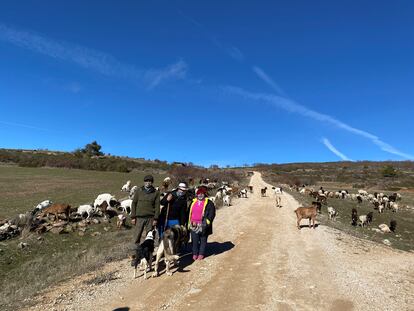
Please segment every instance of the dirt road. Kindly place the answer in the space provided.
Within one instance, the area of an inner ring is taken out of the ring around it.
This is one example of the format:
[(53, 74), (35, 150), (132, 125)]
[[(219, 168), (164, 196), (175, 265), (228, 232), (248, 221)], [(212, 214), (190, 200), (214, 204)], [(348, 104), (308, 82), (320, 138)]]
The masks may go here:
[(112, 310), (118, 308), (128, 308), (132, 310), (328, 310), (414, 310), (414, 254), (402, 252), (371, 242), (360, 240), (324, 226), (318, 226), (315, 230), (306, 228), (299, 231), (295, 225), (296, 217), (293, 211), (298, 207), (298, 203), (288, 194), (282, 194), (282, 208), (277, 208), (272, 194), (268, 192), (267, 197), (260, 197), (260, 188), (267, 186), (269, 190), (272, 186), (265, 183), (259, 174), (255, 173), (251, 181), (255, 191), (249, 198), (236, 200), (233, 206), (220, 209), (214, 224), (214, 233), (209, 240), (209, 255), (205, 260), (192, 262), (190, 254), (182, 257), (179, 268), (171, 278), (163, 273), (159, 277), (146, 280), (132, 279), (132, 270), (127, 261), (112, 263), (104, 268), (105, 273), (113, 272), (116, 279), (97, 285), (85, 285), (83, 280), (93, 277), (93, 273), (62, 285), (41, 296), (41, 302), (31, 310), (41, 310), (52, 308), (59, 310)]

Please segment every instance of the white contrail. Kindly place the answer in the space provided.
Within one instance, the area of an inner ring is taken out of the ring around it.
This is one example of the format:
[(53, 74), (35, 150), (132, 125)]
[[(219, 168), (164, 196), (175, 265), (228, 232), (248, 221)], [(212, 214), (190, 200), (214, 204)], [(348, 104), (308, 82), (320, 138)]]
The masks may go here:
[(378, 137), (370, 133), (351, 126), (333, 117), (310, 109), (302, 105), (301, 105), (290, 99), (276, 95), (259, 93), (254, 93), (246, 91), (238, 87), (227, 86), (223, 89), (235, 94), (236, 94), (245, 98), (269, 104), (287, 111), (290, 112), (299, 114), (312, 119), (330, 124), (354, 134), (371, 140), (375, 145), (379, 146), (382, 150), (392, 154), (394, 154), (407, 159), (414, 159), (413, 155), (402, 152), (389, 144), (383, 141)]
[(259, 67), (255, 66), (253, 66), (252, 69), (256, 74), (259, 78), (260, 78), (266, 83), (274, 90), (279, 94), (285, 97), (287, 97), (287, 96), (280, 86), (263, 71), (264, 70)]
[[(74, 63), (79, 66), (99, 73), (103, 75), (138, 80), (144, 79), (152, 88), (156, 86), (162, 81), (168, 79), (179, 79), (184, 76), (183, 72), (187, 71), (187, 66), (182, 60), (163, 69), (142, 70), (138, 69), (131, 65), (123, 63), (119, 61), (111, 55), (103, 52), (77, 45), (61, 41), (54, 40), (42, 35), (31, 32), (19, 30), (0, 24), (0, 40), (28, 50), (42, 54), (57, 59)], [(178, 71), (170, 70), (176, 67), (181, 67)], [(158, 71), (158, 75), (153, 73)]]
[(34, 126), (26, 124), (12, 122), (0, 121), (0, 125), (1, 124), (9, 126), (25, 128), (30, 129), (46, 131), (52, 131), (49, 129), (36, 126)]
[(181, 79), (185, 78), (188, 66), (187, 65), (184, 61), (181, 60), (174, 64), (173, 64), (162, 70), (149, 70), (145, 75), (145, 79), (149, 81), (149, 89), (155, 88), (155, 87), (159, 85), (162, 81), (170, 79)]
[(332, 152), (343, 160), (346, 161), (353, 161), (338, 150), (335, 148), (327, 138), (323, 138), (322, 141), (323, 144)]

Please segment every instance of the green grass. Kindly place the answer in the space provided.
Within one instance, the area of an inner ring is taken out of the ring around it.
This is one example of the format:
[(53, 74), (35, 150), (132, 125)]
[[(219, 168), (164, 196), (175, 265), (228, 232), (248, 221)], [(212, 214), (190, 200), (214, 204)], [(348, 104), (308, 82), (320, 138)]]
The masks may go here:
[[(33, 209), (38, 203), (44, 200), (49, 199), (56, 203), (67, 203), (75, 207), (81, 204), (92, 203), (99, 193), (111, 193), (119, 199), (128, 195), (120, 191), (121, 187), (127, 180), (131, 180), (132, 185), (143, 185), (143, 178), (146, 173), (138, 172), (125, 173), (53, 168), (23, 168), (15, 166), (0, 166), (0, 219), (11, 217), (19, 213), (23, 213)], [(158, 176), (154, 175), (156, 185), (159, 185), (161, 180), (166, 176)]]
[[(408, 251), (414, 251), (414, 213), (409, 210), (404, 210), (394, 213), (390, 210), (386, 209), (384, 213), (380, 214), (374, 209), (371, 203), (364, 201), (360, 204), (355, 201), (338, 199), (332, 198), (328, 198), (328, 204), (322, 206), (322, 214), (318, 216), (318, 220), (323, 224), (343, 231), (354, 236), (371, 240), (381, 243), (385, 238), (391, 242), (391, 246), (397, 249)], [(375, 214), (373, 216), (373, 221), (370, 226), (363, 228), (359, 226), (355, 227), (351, 225), (351, 214), (352, 208), (358, 209), (358, 215), (366, 214), (371, 211)], [(384, 223), (388, 225), (392, 219), (397, 221), (397, 225), (396, 234), (392, 233), (384, 234), (373, 231), (372, 228), (378, 228), (378, 225)], [(294, 191), (291, 194), (303, 205), (309, 205), (314, 199), (308, 195), (304, 195)], [(334, 222), (329, 219), (327, 213), (327, 206), (332, 206), (338, 211), (339, 215)]]
[[(128, 255), (127, 249), (131, 244), (132, 230), (124, 230), (118, 231), (115, 227), (115, 219), (112, 223), (106, 224), (90, 225), (87, 229), (84, 236), (79, 236), (78, 232), (59, 234), (48, 233), (41, 235), (42, 239), (38, 241), (38, 234), (32, 234), (26, 238), (22, 239), (17, 238), (0, 242), (0, 310), (13, 310), (27, 303), (24, 299), (32, 296), (41, 290), (46, 288), (70, 277), (93, 270), (112, 260), (124, 258)], [(33, 209), (35, 205), (46, 199), (50, 199), (56, 202), (68, 203), (75, 207), (80, 204), (92, 202), (98, 194), (108, 192), (114, 194), (118, 199), (127, 195), (119, 190), (127, 180), (131, 180), (132, 185), (141, 185), (143, 177), (148, 173), (140, 172), (124, 173), (76, 170), (52, 168), (22, 168), (14, 166), (0, 166), (0, 218), (7, 218)], [(22, 250), (16, 246), (22, 241), (26, 242), (30, 245)], [(154, 174), (155, 184), (158, 185), (164, 176)], [(90, 233), (101, 231), (101, 235), (94, 237)]]

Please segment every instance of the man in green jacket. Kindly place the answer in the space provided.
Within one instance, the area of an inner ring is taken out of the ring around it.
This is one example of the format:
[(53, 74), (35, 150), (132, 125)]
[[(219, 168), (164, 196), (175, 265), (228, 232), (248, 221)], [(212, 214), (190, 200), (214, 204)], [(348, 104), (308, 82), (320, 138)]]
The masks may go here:
[(154, 176), (148, 175), (144, 177), (144, 186), (138, 189), (137, 190), (134, 195), (131, 207), (131, 221), (132, 225), (135, 225), (134, 236), (134, 242), (137, 247), (144, 239), (145, 239), (146, 235), (153, 227), (157, 225), (158, 218), (160, 213), (160, 192), (153, 187)]

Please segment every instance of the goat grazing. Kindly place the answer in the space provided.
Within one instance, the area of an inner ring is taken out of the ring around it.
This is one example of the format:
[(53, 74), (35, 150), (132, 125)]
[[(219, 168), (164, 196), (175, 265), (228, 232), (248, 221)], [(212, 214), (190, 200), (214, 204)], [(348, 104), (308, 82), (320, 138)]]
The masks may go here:
[(329, 219), (334, 220), (335, 220), (335, 219), (338, 214), (338, 213), (333, 207), (329, 207), (327, 208), (328, 212)]

